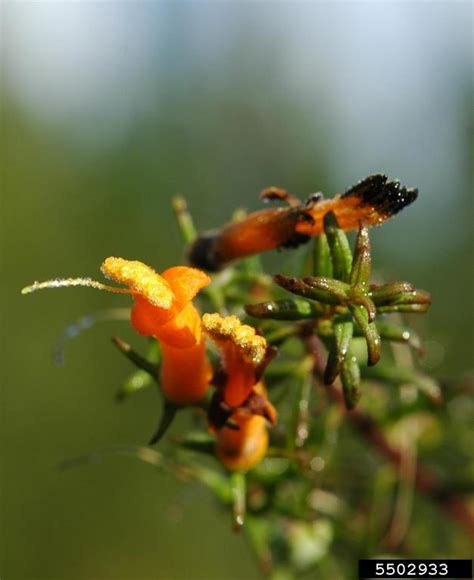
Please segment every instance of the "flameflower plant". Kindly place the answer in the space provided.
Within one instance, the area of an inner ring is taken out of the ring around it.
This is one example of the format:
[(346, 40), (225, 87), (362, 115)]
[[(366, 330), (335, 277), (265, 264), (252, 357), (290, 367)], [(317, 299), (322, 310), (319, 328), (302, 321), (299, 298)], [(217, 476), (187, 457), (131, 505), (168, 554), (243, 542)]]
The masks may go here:
[[(209, 233), (197, 235), (183, 199), (175, 199), (174, 208), (190, 265), (173, 266), (159, 274), (142, 262), (110, 257), (102, 263), (102, 274), (120, 286), (112, 286), (87, 278), (68, 278), (35, 283), (22, 291), (27, 294), (40, 289), (83, 286), (131, 296), (133, 303), (130, 312), (131, 326), (149, 342), (145, 356), (115, 336), (114, 344), (137, 368), (119, 392), (122, 401), (155, 383), (162, 397), (162, 410), (158, 429), (149, 444), (158, 444), (156, 451), (134, 448), (136, 456), (188, 480), (193, 479), (208, 487), (222, 506), (230, 508), (235, 527), (243, 528), (263, 572), (287, 579), (317, 570), (343, 526), (346, 508), (330, 478), (338, 430), (348, 423), (397, 469), (403, 464), (403, 453), (395, 447), (372, 416), (382, 404), (408, 416), (415, 409), (438, 405), (441, 397), (438, 384), (418, 370), (415, 359), (423, 350), (421, 340), (403, 321), (404, 314), (425, 313), (431, 304), (430, 294), (405, 281), (372, 280), (372, 264), (369, 226), (379, 225), (415, 200), (418, 192), (380, 174), (367, 177), (342, 195), (324, 201), (322, 194), (312, 194), (305, 203), (280, 188), (269, 188), (263, 194), (264, 200), (282, 201), (287, 206), (253, 212)], [(419, 466), (412, 484), (455, 517), (460, 514), (439, 491), (435, 476)], [(193, 414), (193, 428), (172, 438), (172, 450), (162, 454), (159, 444), (177, 412)], [(271, 275), (263, 269), (258, 253), (275, 248), (287, 248), (288, 262)], [(307, 244), (305, 259), (293, 260), (292, 248)], [(344, 232), (357, 229), (353, 248)], [(205, 271), (223, 270), (211, 279)], [(400, 344), (406, 354), (400, 359)], [(214, 459), (202, 462), (204, 454)]]

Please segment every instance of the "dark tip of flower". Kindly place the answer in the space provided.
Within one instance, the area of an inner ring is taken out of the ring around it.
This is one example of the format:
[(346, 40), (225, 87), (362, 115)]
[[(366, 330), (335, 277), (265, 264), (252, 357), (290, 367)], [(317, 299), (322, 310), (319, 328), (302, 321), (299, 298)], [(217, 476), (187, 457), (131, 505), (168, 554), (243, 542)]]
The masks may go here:
[(359, 205), (372, 205), (379, 214), (388, 217), (395, 215), (401, 210), (416, 200), (418, 196), (418, 189), (402, 186), (398, 180), (387, 181), (387, 176), (383, 174), (373, 174), (360, 181), (345, 192), (342, 197), (355, 197), (360, 199)]
[[(297, 248), (302, 245), (307, 243), (311, 238), (310, 236), (303, 234), (295, 233), (285, 241), (280, 247), (287, 249), (293, 249)], [(305, 219), (304, 216), (307, 214), (301, 214), (300, 218)]]
[(222, 266), (215, 251), (215, 246), (216, 234), (213, 232), (202, 233), (189, 247), (187, 255), (188, 260), (192, 266), (213, 272), (220, 270)]

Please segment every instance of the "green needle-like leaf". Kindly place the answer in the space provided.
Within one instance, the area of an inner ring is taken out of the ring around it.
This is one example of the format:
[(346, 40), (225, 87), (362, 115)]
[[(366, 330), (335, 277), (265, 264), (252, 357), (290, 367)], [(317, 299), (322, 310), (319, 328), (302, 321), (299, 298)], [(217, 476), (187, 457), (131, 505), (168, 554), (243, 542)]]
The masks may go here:
[(429, 302), (424, 304), (400, 304), (381, 306), (377, 306), (377, 312), (381, 314), (386, 313), (391, 313), (395, 312), (402, 313), (424, 313), (428, 311), (430, 307)]
[(372, 299), (376, 305), (380, 305), (390, 303), (398, 296), (405, 293), (413, 292), (415, 288), (411, 283), (405, 282), (398, 282), (396, 283), (392, 283), (379, 286), (372, 286), (369, 293)]
[(404, 305), (406, 304), (411, 305), (431, 305), (431, 296), (428, 292), (421, 290), (415, 290), (411, 292), (405, 292), (395, 296), (390, 300), (389, 305)]
[(245, 310), (249, 316), (262, 319), (286, 320), (288, 321), (309, 319), (314, 318), (321, 314), (321, 307), (317, 304), (305, 300), (297, 299), (286, 299), (255, 304), (245, 305)]
[(323, 233), (315, 238), (314, 242), (313, 265), (313, 272), (314, 276), (333, 277), (333, 270), (330, 250), (326, 234)]
[(224, 474), (219, 471), (209, 468), (201, 463), (199, 464), (189, 464), (181, 466), (180, 465), (183, 476), (194, 479), (204, 485), (213, 492), (218, 499), (224, 503), (229, 504), (232, 502), (233, 498), (231, 487), (229, 484), (229, 478)]
[(153, 383), (153, 377), (146, 371), (139, 369), (128, 376), (116, 394), (116, 398), (118, 402), (124, 401), (134, 394), (146, 388), (150, 387)]
[(185, 243), (189, 244), (196, 239), (197, 233), (193, 223), (192, 218), (188, 210), (186, 202), (184, 198), (180, 196), (175, 196), (172, 201), (172, 206), (177, 220), (181, 235)]
[(349, 243), (346, 235), (342, 229), (340, 229), (335, 216), (333, 212), (328, 212), (324, 217), (324, 228), (329, 245), (332, 259), (333, 269), (333, 277), (341, 281), (345, 282), (349, 281), (352, 264), (352, 255)]
[(359, 285), (365, 287), (370, 279), (371, 269), (371, 249), (368, 228), (361, 226), (356, 239), (353, 262), (350, 277), (350, 282), (351, 286)]
[(149, 445), (153, 445), (160, 441), (160, 440), (165, 434), (171, 425), (179, 408), (173, 404), (168, 401), (164, 400), (162, 415), (157, 429), (155, 433), (149, 441)]
[(113, 337), (112, 341), (115, 345), (134, 365), (148, 373), (153, 377), (157, 376), (158, 369), (158, 365), (149, 361), (137, 352), (127, 343), (118, 337)]
[(360, 286), (356, 286), (351, 288), (350, 297), (352, 304), (357, 304), (362, 306), (366, 309), (368, 317), (368, 321), (371, 323), (375, 320), (377, 311), (376, 307), (374, 303), (368, 295), (366, 291)]
[[(154, 365), (154, 373), (150, 374), (149, 369), (145, 370), (140, 368), (129, 375), (120, 388), (117, 393), (117, 401), (121, 402), (127, 399), (134, 394), (144, 389), (149, 387), (153, 384), (153, 380), (157, 381), (158, 373), (158, 363), (159, 365), (161, 355), (158, 341), (152, 340), (149, 345), (146, 356), (146, 360), (151, 364)], [(127, 353), (123, 351), (123, 342), (121, 347), (116, 343), (115, 343), (120, 350), (130, 359), (135, 363), (135, 360), (130, 358)]]
[[(332, 278), (320, 277), (303, 277), (303, 283), (310, 287), (315, 296), (320, 296), (316, 300), (323, 302), (335, 303), (340, 304), (345, 303), (350, 293), (351, 288), (348, 284)], [(336, 302), (332, 302), (333, 299)]]
[(351, 351), (349, 350), (343, 364), (341, 374), (341, 382), (342, 382), (344, 398), (347, 409), (353, 409), (359, 400), (361, 394), (359, 389), (360, 383), (360, 369), (356, 357), (352, 355)]
[(376, 326), (374, 322), (369, 322), (369, 317), (366, 308), (360, 305), (350, 305), (350, 310), (353, 316), (353, 317), (366, 339), (368, 352), (368, 365), (371, 366), (375, 365), (380, 359), (380, 347), (381, 343), (379, 334)]
[(198, 452), (206, 454), (213, 455), (215, 451), (215, 440), (210, 434), (200, 431), (187, 433), (184, 437), (179, 437), (173, 440), (174, 443), (184, 449)]
[[(320, 286), (316, 283), (311, 286), (299, 278), (289, 277), (282, 274), (278, 274), (274, 276), (274, 281), (289, 292), (327, 304), (341, 304), (342, 300), (341, 298), (342, 294), (339, 286), (335, 286), (330, 283), (334, 282), (338, 284), (337, 280), (319, 278), (322, 282)], [(318, 280), (315, 278), (307, 278), (304, 280)], [(351, 288), (346, 285), (348, 290)]]
[(350, 344), (353, 334), (354, 325), (352, 321), (346, 321), (342, 322), (336, 322), (334, 325), (334, 334), (331, 347), (330, 347), (328, 359), (324, 375), (324, 380), (325, 384), (332, 384), (336, 378), (340, 373), (349, 349)]

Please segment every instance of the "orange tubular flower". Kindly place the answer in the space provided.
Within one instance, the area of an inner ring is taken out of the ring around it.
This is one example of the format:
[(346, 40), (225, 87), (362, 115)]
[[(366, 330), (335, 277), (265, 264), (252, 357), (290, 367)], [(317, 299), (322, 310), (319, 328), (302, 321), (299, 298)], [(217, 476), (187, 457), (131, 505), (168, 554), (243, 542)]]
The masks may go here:
[(258, 376), (269, 361), (272, 355), (271, 347), (267, 343), (264, 337), (257, 335), (255, 329), (247, 325), (242, 324), (240, 320), (235, 316), (222, 317), (218, 314), (204, 314), (202, 320), (203, 327), (208, 336), (219, 346), (223, 356), (224, 367), (227, 377), (222, 392), (224, 402), (231, 407), (241, 407), (251, 393), (258, 380)]
[(210, 278), (200, 270), (183, 266), (169, 268), (160, 275), (150, 268), (139, 262), (132, 262), (118, 258), (107, 258), (101, 268), (104, 275), (120, 283), (128, 285), (134, 292), (135, 303), (131, 315), (131, 322), (136, 331), (142, 335), (155, 337), (161, 344), (162, 360), (160, 372), (160, 379), (163, 391), (168, 400), (179, 405), (193, 404), (201, 400), (207, 391), (212, 374), (212, 370), (205, 352), (205, 344), (202, 336), (200, 315), (191, 301), (200, 290), (210, 283)]
[(225, 467), (233, 471), (247, 471), (256, 465), (265, 455), (268, 445), (267, 419), (273, 425), (276, 421), (276, 411), (267, 398), (265, 386), (259, 376), (273, 355), (273, 351), (264, 338), (257, 335), (254, 328), (243, 324), (236, 316), (221, 317), (217, 314), (204, 314), (202, 321), (204, 330), (218, 346), (223, 356), (224, 369), (226, 377), (223, 385), (218, 389), (211, 404), (209, 420), (211, 430), (216, 431), (216, 454)]
[(42, 283), (37, 283), (24, 289), (23, 294), (44, 288), (79, 286), (86, 286), (117, 293), (131, 293), (135, 302), (131, 314), (131, 324), (139, 334), (154, 337), (161, 342), (162, 360), (160, 374), (161, 388), (169, 401), (178, 405), (194, 404), (203, 398), (209, 386), (212, 370), (206, 355), (199, 313), (193, 305), (192, 300), (198, 292), (210, 282), (210, 278), (200, 270), (184, 266), (179, 266), (168, 269), (160, 275), (150, 267), (138, 261), (130, 261), (122, 258), (110, 257), (102, 263), (101, 270), (106, 277), (124, 285), (129, 288), (119, 288), (108, 286), (87, 278), (53, 280)]
[(317, 236), (323, 232), (323, 216), (330, 211), (334, 212), (339, 226), (345, 230), (357, 229), (361, 221), (366, 225), (377, 225), (388, 219), (410, 204), (417, 198), (418, 189), (402, 187), (398, 181), (388, 181), (386, 176), (380, 173), (368, 176), (342, 194), (326, 200), (322, 199), (322, 194), (314, 194), (304, 204), (285, 191), (277, 188), (270, 188), (261, 193), (265, 200), (278, 199), (288, 202), (290, 207), (266, 209), (251, 213), (243, 220), (225, 225), (219, 230), (202, 234), (193, 242), (189, 249), (189, 261), (195, 266), (211, 271), (219, 270), (230, 262), (243, 257), (281, 247), (295, 247), (309, 240), (310, 236)]

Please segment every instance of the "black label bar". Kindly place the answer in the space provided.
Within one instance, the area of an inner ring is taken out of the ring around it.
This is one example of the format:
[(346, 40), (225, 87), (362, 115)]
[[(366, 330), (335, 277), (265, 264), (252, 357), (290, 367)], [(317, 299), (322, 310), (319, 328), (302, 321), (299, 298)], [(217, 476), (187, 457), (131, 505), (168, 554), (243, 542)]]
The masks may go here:
[(472, 579), (472, 560), (446, 559), (392, 560), (377, 560), (359, 560), (359, 578), (364, 580), (375, 579), (407, 579), (411, 578), (416, 580), (428, 578), (435, 579)]

